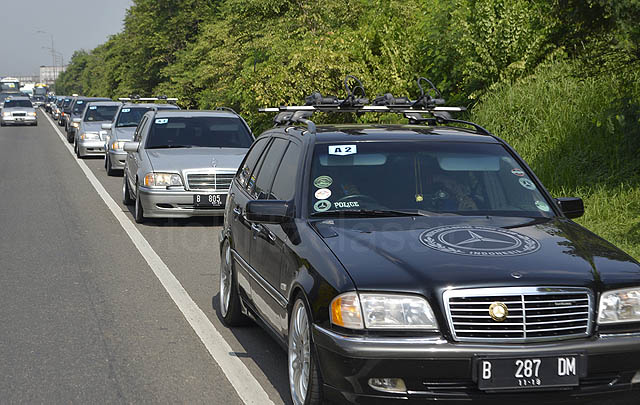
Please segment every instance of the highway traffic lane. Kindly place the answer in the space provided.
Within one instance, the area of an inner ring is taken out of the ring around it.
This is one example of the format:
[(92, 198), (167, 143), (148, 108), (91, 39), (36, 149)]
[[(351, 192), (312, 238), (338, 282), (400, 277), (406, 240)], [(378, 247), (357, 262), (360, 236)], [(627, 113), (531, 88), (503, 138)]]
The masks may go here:
[[(220, 259), (218, 248), (218, 234), (221, 229), (222, 218), (204, 217), (196, 217), (185, 219), (147, 219), (143, 225), (135, 225), (156, 252), (167, 265), (193, 299), (247, 367), (265, 390), (274, 403), (290, 403), (286, 364), (286, 353), (269, 335), (256, 325), (229, 329), (222, 324), (216, 311), (212, 306), (212, 300), (217, 308), (218, 283)], [(103, 157), (90, 157), (83, 160), (110, 195), (127, 215), (133, 221), (132, 208), (122, 204), (122, 179), (121, 175), (111, 177), (106, 174)]]
[(3, 327), (0, 333), (0, 390), (4, 402), (210, 402), (215, 399), (231, 404), (242, 403), (220, 369), (210, 356), (123, 231), (99, 198), (47, 122), (40, 117), (39, 127), (9, 127), (0, 129), (0, 193), (2, 200), (0, 207), (0, 278)]

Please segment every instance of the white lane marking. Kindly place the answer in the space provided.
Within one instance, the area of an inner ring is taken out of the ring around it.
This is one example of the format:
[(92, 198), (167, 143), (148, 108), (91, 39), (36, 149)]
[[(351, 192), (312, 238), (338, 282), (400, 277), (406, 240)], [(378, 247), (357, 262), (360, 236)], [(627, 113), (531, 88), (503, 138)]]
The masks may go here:
[(201, 340), (214, 360), (218, 364), (237, 393), (244, 403), (260, 405), (273, 404), (268, 395), (248, 369), (237, 356), (231, 355), (233, 350), (220, 334), (204, 313), (193, 300), (178, 280), (140, 232), (108, 193), (83, 160), (76, 159), (74, 151), (60, 130), (48, 115), (43, 114), (55, 130), (63, 144), (82, 170), (90, 182), (137, 248), (185, 318)]

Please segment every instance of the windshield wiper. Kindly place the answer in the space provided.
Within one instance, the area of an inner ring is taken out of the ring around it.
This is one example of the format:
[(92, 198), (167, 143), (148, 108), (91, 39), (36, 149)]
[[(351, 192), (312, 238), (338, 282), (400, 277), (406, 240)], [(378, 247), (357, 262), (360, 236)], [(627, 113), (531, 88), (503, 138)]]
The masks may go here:
[(356, 210), (330, 210), (322, 212), (315, 212), (310, 215), (313, 216), (331, 216), (354, 217), (398, 217), (421, 216), (425, 216), (438, 215), (428, 211), (420, 210), (383, 210), (361, 209)]
[(125, 127), (137, 127), (138, 125), (139, 124), (132, 123), (130, 124), (120, 124), (115, 127), (119, 127), (117, 128)]
[(170, 145), (166, 144), (168, 145), (156, 145), (145, 148), (147, 149), (151, 149), (170, 148), (192, 148), (192, 145)]

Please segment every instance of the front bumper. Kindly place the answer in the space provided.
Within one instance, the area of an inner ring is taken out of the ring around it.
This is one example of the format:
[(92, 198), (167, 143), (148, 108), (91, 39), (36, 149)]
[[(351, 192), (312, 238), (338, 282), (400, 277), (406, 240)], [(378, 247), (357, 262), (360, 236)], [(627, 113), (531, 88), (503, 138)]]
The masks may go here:
[(33, 125), (37, 123), (37, 117), (35, 116), (22, 116), (16, 117), (12, 116), (6, 117), (3, 116), (1, 119), (2, 124), (5, 125)]
[[(640, 384), (631, 384), (631, 379), (640, 369), (640, 333), (635, 334), (605, 335), (584, 339), (522, 345), (474, 344), (451, 343), (441, 338), (381, 338), (347, 337), (314, 325), (313, 338), (317, 348), (321, 372), (324, 379), (326, 396), (338, 403), (364, 403), (369, 404), (401, 402), (407, 404), (438, 400), (459, 401), (477, 401), (495, 404), (523, 402), (552, 403), (569, 403), (602, 398), (624, 401), (615, 403), (630, 404), (635, 402), (626, 402), (626, 398), (640, 398)], [(473, 376), (474, 359), (479, 356), (508, 356), (529, 358), (546, 354), (562, 355), (570, 353), (583, 353), (586, 360), (586, 376), (580, 378), (580, 386), (558, 389), (536, 389), (487, 392), (479, 390)], [(369, 378), (403, 378), (407, 387), (407, 394), (394, 394), (377, 391), (368, 385)]]
[(128, 153), (121, 151), (117, 151), (110, 149), (108, 151), (109, 157), (111, 164), (112, 169), (120, 170), (124, 170), (127, 154)]
[(145, 217), (172, 218), (185, 218), (193, 216), (224, 216), (224, 207), (220, 208), (194, 208), (193, 201), (193, 196), (197, 194), (217, 194), (226, 195), (226, 192), (208, 192), (204, 191), (196, 192), (181, 190), (165, 190), (151, 189), (144, 187), (140, 187), (140, 199), (144, 212)]
[(78, 139), (78, 148), (81, 156), (93, 156), (104, 155), (105, 149), (104, 141), (99, 139), (95, 140), (82, 140)]

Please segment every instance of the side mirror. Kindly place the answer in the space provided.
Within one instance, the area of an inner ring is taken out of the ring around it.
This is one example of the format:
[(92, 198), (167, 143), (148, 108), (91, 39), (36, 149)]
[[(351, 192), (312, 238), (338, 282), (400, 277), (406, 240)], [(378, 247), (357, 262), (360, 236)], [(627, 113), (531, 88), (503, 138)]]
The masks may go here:
[(112, 123), (103, 123), (101, 126), (102, 129), (105, 130), (111, 130), (113, 125)]
[(139, 148), (140, 144), (139, 142), (126, 142), (123, 147), (124, 151), (129, 152), (137, 152)]
[(83, 120), (80, 118), (75, 118), (71, 121), (75, 123), (79, 123)]
[(576, 197), (569, 197), (565, 198), (556, 198), (561, 210), (567, 218), (576, 218), (581, 217), (584, 213), (584, 208), (583, 199)]
[(246, 206), (245, 213), (247, 220), (253, 222), (271, 224), (283, 224), (288, 218), (289, 202), (276, 200), (256, 200), (254, 201), (249, 201)]

